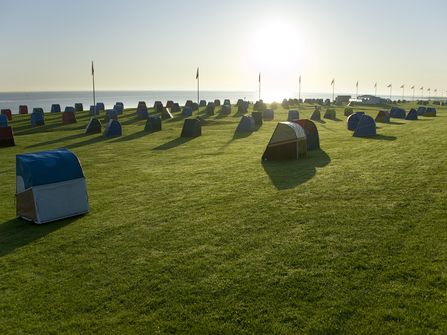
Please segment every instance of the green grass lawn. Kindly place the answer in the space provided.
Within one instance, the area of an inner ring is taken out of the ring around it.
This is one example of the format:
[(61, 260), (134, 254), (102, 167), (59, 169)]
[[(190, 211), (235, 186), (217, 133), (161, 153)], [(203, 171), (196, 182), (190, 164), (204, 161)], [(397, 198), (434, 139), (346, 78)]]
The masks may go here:
[[(135, 120), (135, 110), (127, 110), (121, 118), (123, 134), (122, 138), (106, 139), (99, 135), (82, 135), (88, 119), (86, 112), (78, 114), (78, 124), (63, 126), (60, 114), (46, 115), (47, 125), (35, 128), (29, 127), (29, 116), (15, 116), (13, 123), (17, 147), (0, 149), (0, 334), (155, 334), (178, 333), (203, 334), (393, 334), (447, 334), (447, 109), (438, 108), (438, 117), (409, 121), (393, 119), (392, 124), (378, 124), (378, 136), (372, 139), (354, 138), (347, 129), (343, 109), (337, 109), (338, 120), (318, 123), (322, 150), (310, 153), (304, 161), (261, 163), (261, 156), (278, 121), (287, 119), (286, 111), (277, 109), (274, 122), (265, 122), (260, 130), (247, 136), (235, 136), (234, 131), (240, 118), (234, 116), (209, 118), (202, 137), (187, 141), (179, 139), (182, 123), (181, 118), (163, 123), (163, 131), (151, 134), (143, 132), (144, 121)], [(91, 212), (85, 216), (38, 226), (15, 218), (15, 154), (59, 148), (70, 148), (80, 158), (87, 180)], [(314, 107), (306, 105), (300, 109), (302, 118), (308, 117)], [(375, 116), (378, 111), (370, 108), (366, 113)]]

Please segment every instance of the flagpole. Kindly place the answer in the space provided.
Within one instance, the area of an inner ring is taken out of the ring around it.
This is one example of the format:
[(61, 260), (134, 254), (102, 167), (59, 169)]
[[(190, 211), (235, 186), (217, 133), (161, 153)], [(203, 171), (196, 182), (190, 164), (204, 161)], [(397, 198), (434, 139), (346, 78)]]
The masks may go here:
[(199, 112), (200, 104), (200, 79), (199, 68), (197, 68), (197, 103), (199, 107), (198, 106), (198, 110)]
[(377, 96), (377, 83), (375, 83), (375, 96)]
[(358, 97), (358, 82), (357, 80), (356, 87), (356, 100)]
[(93, 90), (93, 104), (95, 113), (96, 115), (96, 100), (95, 87), (95, 83), (94, 68), (94, 64), (92, 60), (92, 74)]
[(299, 77), (299, 100), (301, 100), (301, 74)]
[(258, 89), (259, 99), (258, 99), (260, 102), (261, 98), (261, 73), (259, 73), (258, 83), (259, 87)]

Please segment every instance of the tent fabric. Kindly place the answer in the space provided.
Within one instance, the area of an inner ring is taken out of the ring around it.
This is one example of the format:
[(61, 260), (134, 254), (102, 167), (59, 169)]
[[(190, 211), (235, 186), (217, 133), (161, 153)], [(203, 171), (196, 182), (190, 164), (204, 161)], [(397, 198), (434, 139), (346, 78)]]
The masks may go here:
[(418, 106), (417, 113), (420, 117), (421, 116), (424, 115), (427, 109), (426, 107), (420, 106), (419, 108)]
[(85, 134), (96, 134), (101, 133), (102, 129), (101, 121), (94, 117), (91, 117), (87, 125), (85, 130)]
[(252, 116), (254, 120), (256, 126), (259, 127), (263, 125), (263, 112), (259, 111), (253, 111), (252, 114)]
[(16, 186), (17, 194), (35, 186), (57, 183), (72, 180), (84, 177), (83, 171), (79, 161), (75, 154), (64, 148), (61, 149), (16, 155)]
[(122, 136), (122, 129), (121, 124), (116, 120), (113, 119), (109, 120), (105, 128), (104, 135), (106, 137), (110, 138), (114, 137), (118, 137)]
[(200, 100), (199, 107), (203, 107), (207, 106), (207, 101), (205, 100)]
[(376, 122), (385, 123), (389, 123), (390, 121), (390, 113), (387, 111), (379, 111), (378, 115), (377, 115), (375, 120)]
[(346, 108), (345, 108), (344, 112), (344, 116), (348, 117), (349, 116), (354, 113), (352, 108), (348, 107)]
[(376, 134), (376, 124), (373, 118), (367, 115), (363, 115), (360, 120), (357, 127), (354, 132), (353, 136), (356, 137), (368, 137), (375, 136)]
[(137, 109), (137, 112), (136, 112), (138, 119), (147, 120), (149, 116), (148, 109), (145, 103), (144, 104), (140, 104), (139, 102)]
[(222, 105), (220, 113), (222, 115), (230, 115), (231, 113), (231, 106), (229, 105), (224, 105), (226, 104)]
[(186, 106), (183, 108), (182, 115), (184, 117), (191, 117), (192, 115), (192, 108), (188, 106)]
[(113, 109), (106, 111), (105, 119), (105, 123), (107, 123), (111, 120), (119, 121), (118, 120), (118, 116), (117, 112)]
[(289, 122), (279, 122), (272, 136), (262, 157), (262, 160), (295, 160), (307, 156), (307, 142), (305, 130), (297, 123)]
[(405, 119), (406, 117), (406, 113), (404, 109), (396, 107), (392, 107), (390, 111), (390, 117), (393, 118)]
[(215, 99), (214, 101), (214, 105), (217, 106), (221, 106), (221, 101), (219, 99)]
[(76, 112), (82, 112), (83, 110), (83, 104), (81, 103), (75, 103), (75, 106), (74, 107)]
[(76, 111), (76, 109), (74, 107), (68, 106), (66, 108), (65, 106), (64, 112), (75, 113)]
[(406, 120), (418, 120), (418, 116), (417, 111), (416, 109), (411, 109), (407, 115), (406, 118)]
[(92, 116), (98, 116), (100, 113), (100, 111), (97, 105), (95, 106), (96, 105), (92, 105), (90, 106), (89, 115)]
[(0, 117), (0, 128), (4, 128), (8, 127), (8, 119), (6, 115), (1, 114)]
[(147, 119), (144, 130), (148, 132), (154, 132), (161, 131), (162, 129), (162, 121), (160, 117), (158, 116), (151, 116)]
[(429, 107), (423, 115), (423, 116), (428, 117), (435, 117), (437, 116), (437, 112), (436, 108)]
[(97, 103), (96, 104), (97, 112), (105, 111), (105, 107), (104, 103), (100, 102), (99, 102)]
[(200, 120), (196, 119), (185, 119), (181, 134), (181, 137), (192, 138), (201, 136), (201, 125)]
[(193, 104), (192, 100), (187, 100), (184, 106), (187, 107), (191, 107), (191, 109)]
[(267, 109), (262, 112), (263, 114), (263, 120), (266, 121), (270, 121), (274, 120), (274, 113), (273, 109)]
[(172, 109), (171, 108), (173, 107), (174, 103), (172, 100), (168, 100), (166, 104), (166, 108)]
[(256, 125), (253, 116), (251, 116), (243, 115), (236, 129), (236, 132), (252, 132), (256, 130)]
[(15, 146), (14, 136), (13, 134), (12, 127), (8, 126), (9, 127), (0, 127), (0, 147), (6, 147)]
[(246, 114), (248, 111), (249, 106), (249, 102), (243, 101), (242, 100), (238, 102), (238, 114)]
[(76, 117), (76, 116), (75, 112), (66, 111), (62, 113), (62, 122), (63, 124), (67, 124), (76, 123), (77, 122)]
[(207, 115), (212, 116), (210, 115), (214, 115), (215, 107), (215, 106), (214, 102), (209, 102), (206, 107), (206, 111)]
[(311, 120), (314, 121), (321, 121), (321, 112), (318, 110), (314, 110), (314, 111), (311, 116)]
[(12, 121), (12, 113), (10, 109), (1, 109), (1, 113), (0, 113), (1, 115), (5, 115), (8, 119), (8, 121)]
[(124, 105), (121, 103), (116, 103), (113, 108), (113, 109), (117, 115), (119, 115), (123, 114), (124, 110)]
[(223, 104), (226, 105), (230, 105), (231, 107), (231, 101), (229, 99), (225, 99)]
[(51, 113), (57, 113), (61, 112), (61, 108), (60, 104), (52, 104), (51, 109), (51, 111), (50, 109)]
[(306, 136), (307, 145), (307, 149), (308, 151), (319, 150), (320, 148), (319, 134), (316, 126), (315, 123), (310, 120), (306, 119), (301, 119), (303, 120), (294, 120), (293, 122), (298, 124), (304, 129)]
[(353, 131), (357, 128), (358, 125), (360, 120), (364, 114), (364, 112), (358, 112), (351, 114), (347, 119), (347, 126), (348, 130)]
[(288, 113), (288, 121), (298, 120), (300, 119), (299, 112), (300, 111), (294, 110), (289, 110)]
[(336, 120), (336, 110), (334, 109), (327, 109), (324, 115), (324, 118), (327, 119), (332, 120)]
[(172, 119), (174, 118), (170, 111), (169, 112), (169, 108), (164, 108), (162, 114), (161, 112), (161, 117), (163, 120)]
[(31, 125), (33, 126), (44, 125), (45, 123), (44, 114), (42, 109), (40, 108), (34, 108), (32, 113), (31, 114)]
[(181, 111), (181, 109), (179, 103), (174, 103), (171, 110), (172, 113), (177, 113)]
[(154, 111), (157, 113), (162, 113), (162, 112), (164, 108), (164, 107), (161, 101), (156, 101), (154, 104)]
[(28, 106), (26, 105), (20, 105), (19, 108), (19, 114), (28, 114)]

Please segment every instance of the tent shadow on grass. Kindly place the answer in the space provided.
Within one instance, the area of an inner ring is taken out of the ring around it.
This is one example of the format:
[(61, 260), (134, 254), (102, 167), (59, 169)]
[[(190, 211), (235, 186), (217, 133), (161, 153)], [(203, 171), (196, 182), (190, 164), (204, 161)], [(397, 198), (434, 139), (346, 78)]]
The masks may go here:
[(276, 188), (278, 190), (285, 190), (292, 189), (310, 180), (315, 176), (317, 171), (316, 168), (327, 166), (331, 161), (330, 157), (322, 150), (308, 152), (308, 157), (302, 160), (284, 161), (262, 161), (262, 166), (269, 177), (272, 183)]
[[(389, 141), (393, 141), (397, 140), (397, 137), (393, 136), (390, 136), (378, 134), (377, 135), (370, 137), (365, 137), (364, 139), (381, 140)], [(360, 136), (359, 138), (361, 138)]]
[(154, 151), (162, 151), (172, 149), (176, 147), (186, 143), (194, 139), (195, 138), (186, 138), (180, 137), (166, 143), (152, 149)]
[(41, 225), (34, 224), (24, 220), (16, 218), (0, 224), (0, 257), (6, 256), (20, 248), (27, 245), (48, 235), (55, 231), (60, 229), (78, 220), (81, 217), (75, 217), (68, 219), (49, 223)]
[(28, 148), (32, 148), (49, 145), (55, 144), (57, 143), (80, 138), (87, 136), (89, 136), (83, 133), (79, 133), (81, 134), (76, 134), (60, 138), (53, 140), (48, 141), (34, 144), (27, 147)]
[(402, 125), (406, 123), (401, 122), (391, 121), (385, 124), (396, 125)]
[(96, 137), (90, 138), (87, 140), (71, 144), (64, 146), (69, 149), (70, 149), (82, 147), (88, 145), (93, 144), (107, 140), (109, 139), (107, 138), (102, 135)]
[(130, 125), (136, 123), (140, 121), (144, 121), (146, 120), (142, 120), (137, 117), (132, 117), (134, 118), (128, 118), (128, 119), (124, 121), (120, 121), (121, 125)]
[(140, 131), (133, 134), (117, 138), (116, 140), (112, 141), (113, 143), (117, 142), (121, 142), (133, 140), (143, 137), (147, 135), (151, 134), (151, 132), (143, 130)]

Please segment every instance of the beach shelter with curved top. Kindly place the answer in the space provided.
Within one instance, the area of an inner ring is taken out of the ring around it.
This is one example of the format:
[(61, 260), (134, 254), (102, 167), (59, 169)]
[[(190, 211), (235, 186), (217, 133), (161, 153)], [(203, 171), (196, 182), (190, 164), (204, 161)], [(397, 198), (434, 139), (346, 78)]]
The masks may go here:
[(84, 214), (89, 212), (88, 197), (86, 183), (81, 165), (75, 154), (66, 149), (56, 150), (16, 155), (16, 210), (17, 216), (36, 223), (40, 224), (53, 221)]
[(320, 148), (319, 134), (316, 126), (315, 123), (310, 120), (306, 119), (300, 119), (302, 120), (297, 120), (291, 121), (298, 124), (304, 129), (306, 136), (307, 145), (307, 149), (308, 151), (319, 150)]
[(75, 106), (74, 107), (76, 112), (82, 112), (83, 110), (83, 104), (81, 103), (75, 103)]
[(166, 104), (166, 108), (170, 108), (171, 109), (173, 107), (174, 101), (170, 100), (168, 100)]
[(288, 121), (298, 120), (300, 119), (299, 112), (298, 110), (289, 110), (288, 113)]
[(113, 109), (117, 115), (119, 115), (123, 114), (124, 110), (124, 105), (121, 103), (116, 103), (113, 108)]
[(65, 124), (77, 123), (76, 117), (76, 115), (73, 107), (66, 107), (64, 112), (62, 114), (62, 123)]
[(148, 109), (145, 103), (139, 103), (137, 109), (136, 113), (138, 118), (138, 119), (145, 120), (149, 117)]
[(19, 114), (28, 114), (28, 106), (26, 105), (20, 105), (19, 108)]
[(4, 115), (0, 114), (0, 128), (5, 128), (9, 126), (8, 123), (8, 119), (6, 115)]
[(262, 157), (262, 160), (294, 160), (308, 156), (307, 155), (307, 142), (305, 130), (297, 123), (289, 122), (279, 122), (272, 136)]
[(418, 116), (417, 111), (416, 109), (411, 109), (407, 115), (406, 118), (406, 120), (418, 120)]
[(177, 113), (181, 111), (181, 109), (179, 103), (174, 103), (171, 110), (172, 113)]
[(8, 119), (8, 121), (12, 121), (12, 113), (10, 109), (1, 109), (1, 113), (0, 113), (1, 115), (5, 115)]
[(210, 116), (213, 115), (214, 115), (215, 107), (215, 106), (214, 102), (209, 102), (206, 107), (206, 114)]
[(390, 113), (387, 111), (379, 111), (378, 115), (377, 115), (375, 120), (376, 122), (385, 123), (389, 123), (390, 121)]
[(246, 114), (248, 111), (249, 106), (249, 102), (248, 102), (241, 100), (239, 101), (238, 102), (238, 114)]
[(324, 115), (324, 118), (327, 119), (332, 120), (336, 120), (336, 110), (334, 109), (327, 109)]
[(215, 99), (214, 101), (214, 105), (218, 107), (219, 105), (220, 107), (221, 103), (220, 99)]
[(106, 125), (104, 133), (104, 136), (109, 138), (118, 137), (122, 136), (122, 128), (120, 123), (119, 122), (119, 121), (112, 119), (110, 119)]
[(230, 115), (231, 113), (231, 105), (227, 105), (226, 104), (222, 105), (220, 112), (221, 115)]
[(245, 116), (242, 116), (240, 121), (236, 129), (236, 132), (252, 132), (256, 130), (256, 125), (253, 116), (243, 115)]
[(406, 117), (406, 113), (404, 109), (397, 107), (392, 107), (390, 111), (390, 117), (392, 118), (405, 119)]
[(315, 109), (312, 114), (310, 119), (313, 121), (321, 121), (321, 114), (320, 110)]
[(61, 108), (60, 104), (52, 104), (50, 112), (53, 113), (57, 113), (61, 112)]
[(259, 111), (253, 111), (252, 114), (251, 114), (254, 120), (255, 124), (258, 128), (262, 126), (263, 124), (263, 112)]
[(231, 103), (230, 99), (224, 99), (224, 103), (222, 104), (226, 105), (230, 105), (231, 107)]
[(104, 103), (100, 102), (99, 102), (97, 103), (96, 104), (97, 112), (105, 111), (105, 107)]
[(191, 117), (192, 115), (192, 108), (188, 106), (186, 106), (183, 108), (182, 115), (184, 117)]
[(99, 111), (97, 106), (91, 105), (89, 111), (89, 115), (92, 116), (97, 116), (99, 115)]
[(419, 108), (418, 106), (417, 113), (419, 116), (425, 115), (423, 114), (426, 112), (427, 108), (422, 106), (420, 106)]
[(207, 106), (207, 101), (205, 100), (200, 100), (199, 105), (199, 107), (203, 107)]
[(3, 127), (0, 124), (0, 147), (6, 147), (15, 146), (14, 134), (13, 133), (12, 127), (9, 126)]
[(152, 116), (151, 116), (147, 119), (144, 130), (148, 132), (154, 132), (161, 131), (162, 129), (162, 121), (160, 116), (156, 116), (154, 115)]
[(33, 108), (33, 112), (31, 114), (31, 125), (34, 126), (44, 125), (45, 123), (44, 113), (42, 108)]
[(111, 120), (115, 120), (118, 121), (118, 112), (113, 109), (108, 109), (110, 110), (106, 110), (105, 119), (104, 117), (105, 123), (107, 123)]
[(160, 113), (162, 112), (164, 107), (162, 102), (160, 101), (155, 101), (154, 104), (154, 110), (156, 113)]
[(436, 108), (430, 107), (429, 107), (423, 115), (425, 117), (435, 117), (437, 116), (437, 112)]
[(272, 109), (267, 109), (263, 111), (262, 110), (263, 120), (266, 121), (270, 121), (274, 120), (274, 110)]
[(91, 117), (87, 125), (85, 130), (85, 134), (96, 134), (101, 133), (102, 130), (102, 126), (100, 120), (94, 117)]
[(201, 136), (201, 123), (199, 119), (185, 119), (181, 134), (181, 137), (186, 138), (193, 138)]
[(363, 115), (358, 123), (357, 127), (354, 132), (353, 136), (356, 137), (368, 137), (375, 136), (376, 134), (376, 124), (373, 118), (368, 115), (364, 114), (366, 115)]
[(347, 126), (348, 130), (353, 131), (356, 129), (360, 120), (365, 113), (363, 112), (358, 112), (351, 114), (347, 119)]

